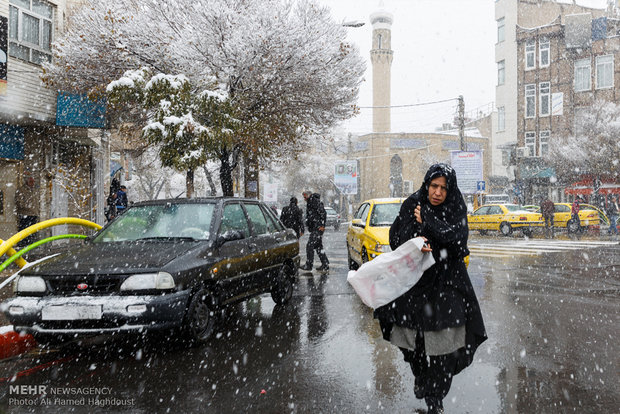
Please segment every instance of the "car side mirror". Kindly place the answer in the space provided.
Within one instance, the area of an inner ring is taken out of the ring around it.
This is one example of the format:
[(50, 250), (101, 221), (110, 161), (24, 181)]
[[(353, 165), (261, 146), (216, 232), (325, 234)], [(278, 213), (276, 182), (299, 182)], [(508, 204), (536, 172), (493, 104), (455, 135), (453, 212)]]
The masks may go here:
[(238, 230), (229, 230), (224, 233), (218, 236), (217, 241), (217, 246), (221, 246), (227, 242), (236, 240), (240, 240), (245, 238), (245, 236), (243, 232)]
[(353, 226), (360, 227), (366, 227), (361, 219), (353, 219), (351, 223)]

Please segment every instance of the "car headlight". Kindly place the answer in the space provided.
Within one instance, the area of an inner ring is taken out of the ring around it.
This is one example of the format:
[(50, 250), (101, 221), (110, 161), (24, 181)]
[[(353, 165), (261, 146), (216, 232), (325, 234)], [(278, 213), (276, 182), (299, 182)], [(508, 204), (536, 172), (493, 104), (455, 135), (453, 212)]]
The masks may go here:
[(129, 276), (122, 284), (120, 288), (121, 291), (127, 291), (163, 289), (171, 289), (175, 287), (175, 283), (173, 277), (169, 273), (163, 272), (156, 273), (140, 274)]
[(42, 293), (47, 290), (45, 281), (43, 278), (36, 276), (19, 276), (14, 283), (13, 288), (14, 292), (19, 293)]
[(391, 252), (392, 250), (390, 246), (390, 245), (376, 243), (374, 251), (382, 253)]

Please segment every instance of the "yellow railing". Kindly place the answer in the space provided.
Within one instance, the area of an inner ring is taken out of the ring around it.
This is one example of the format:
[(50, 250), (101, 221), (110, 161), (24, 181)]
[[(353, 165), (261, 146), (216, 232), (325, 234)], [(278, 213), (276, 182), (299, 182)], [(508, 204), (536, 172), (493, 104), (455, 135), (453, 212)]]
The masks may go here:
[[(17, 233), (5, 241), (0, 240), (0, 257), (7, 252), (10, 257), (18, 253), (13, 248), (13, 246), (25, 238), (40, 230), (58, 225), (70, 224), (74, 224), (92, 228), (98, 230), (102, 228), (99, 224), (83, 219), (67, 217), (57, 218), (42, 221), (44, 222), (37, 223)], [(14, 262), (21, 268), (28, 263), (21, 257)]]

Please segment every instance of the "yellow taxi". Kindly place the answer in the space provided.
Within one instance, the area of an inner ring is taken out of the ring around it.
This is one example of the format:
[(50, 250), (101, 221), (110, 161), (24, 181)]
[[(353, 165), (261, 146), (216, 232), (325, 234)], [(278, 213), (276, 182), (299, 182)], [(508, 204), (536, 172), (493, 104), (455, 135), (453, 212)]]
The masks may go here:
[(483, 235), (490, 231), (497, 231), (506, 236), (511, 234), (514, 229), (518, 229), (525, 235), (531, 235), (533, 227), (541, 227), (544, 225), (541, 214), (537, 212), (529, 211), (517, 204), (488, 204), (480, 207), (470, 214), (468, 214), (468, 224), (470, 230), (477, 230)]
[(572, 207), (571, 203), (554, 203), (554, 227), (565, 228), (570, 232), (576, 232), (592, 226), (599, 226), (601, 221), (598, 211), (592, 206), (581, 204), (579, 214), (579, 223), (573, 221), (571, 213)]
[[(357, 210), (348, 228), (346, 239), (347, 248), (348, 264), (350, 270), (355, 270), (364, 263), (369, 261), (383, 253), (392, 251), (389, 242), (389, 230), (399, 212), (402, 204), (405, 198), (379, 198), (364, 201)], [(469, 264), (469, 256), (463, 258), (467, 267)]]
[(391, 251), (389, 243), (389, 230), (400, 210), (404, 198), (379, 198), (364, 201), (360, 206), (354, 215), (352, 220), (349, 225), (346, 238), (349, 269), (356, 270), (360, 265), (373, 259), (382, 253)]

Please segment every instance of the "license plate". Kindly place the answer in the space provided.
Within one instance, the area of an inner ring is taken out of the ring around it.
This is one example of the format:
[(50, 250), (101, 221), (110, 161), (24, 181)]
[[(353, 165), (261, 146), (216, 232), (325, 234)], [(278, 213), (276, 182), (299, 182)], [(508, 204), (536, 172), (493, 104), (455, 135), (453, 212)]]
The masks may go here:
[(83, 320), (102, 319), (102, 309), (101, 305), (55, 305), (42, 308), (42, 320)]

